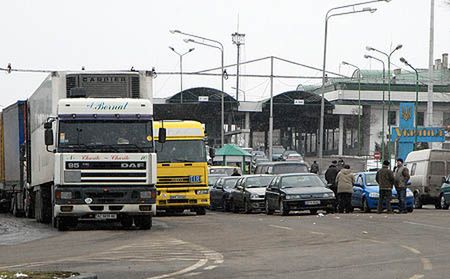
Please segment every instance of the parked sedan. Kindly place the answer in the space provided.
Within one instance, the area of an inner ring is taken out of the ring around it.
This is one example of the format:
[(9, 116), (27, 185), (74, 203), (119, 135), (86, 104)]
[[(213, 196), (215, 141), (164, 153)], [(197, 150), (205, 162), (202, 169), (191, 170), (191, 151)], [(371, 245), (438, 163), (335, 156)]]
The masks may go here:
[(254, 210), (259, 209), (264, 209), (264, 202), (265, 192), (266, 188), (273, 179), (273, 175), (249, 175), (241, 177), (237, 182), (235, 186), (232, 190), (230, 196), (230, 204), (232, 212), (237, 212), (243, 209), (245, 213), (249, 213)]
[(266, 190), (265, 205), (266, 214), (270, 215), (274, 213), (275, 210), (279, 210), (282, 215), (288, 215), (290, 211), (309, 210), (312, 214), (316, 214), (318, 210), (324, 210), (328, 212), (334, 212), (334, 209), (336, 201), (333, 191), (327, 188), (325, 183), (316, 174), (304, 173), (303, 174), (298, 173), (294, 174), (283, 174), (274, 178)]
[(445, 209), (445, 210), (449, 209), (450, 203), (450, 175), (446, 176), (448, 177), (443, 178), (443, 181), (440, 192), (440, 201), (441, 209)]
[[(376, 175), (376, 172), (363, 172), (355, 174), (355, 183), (353, 188), (352, 201), (352, 206), (355, 208), (359, 208), (363, 211), (368, 213), (372, 210), (377, 208), (378, 204), (379, 194), (379, 186), (375, 179)], [(407, 188), (406, 197), (406, 203), (407, 211), (412, 213), (414, 206), (414, 196), (411, 190)], [(398, 202), (397, 193), (394, 187), (392, 191), (392, 196), (391, 203), (392, 209), (398, 209)], [(387, 205), (383, 204), (383, 208), (385, 209)]]
[(210, 207), (212, 211), (218, 208), (221, 208), (225, 211), (229, 211), (229, 196), (231, 192), (231, 189), (235, 186), (236, 182), (241, 177), (237, 176), (231, 176), (227, 177), (221, 177), (217, 180), (215, 184), (210, 190)]

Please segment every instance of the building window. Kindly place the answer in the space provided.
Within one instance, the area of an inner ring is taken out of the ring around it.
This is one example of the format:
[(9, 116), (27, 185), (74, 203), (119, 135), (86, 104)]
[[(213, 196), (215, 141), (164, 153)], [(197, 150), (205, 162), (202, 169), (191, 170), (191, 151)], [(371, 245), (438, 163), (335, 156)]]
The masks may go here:
[(397, 115), (396, 111), (389, 111), (388, 114), (388, 124), (391, 125), (397, 125)]
[(425, 113), (423, 112), (417, 112), (417, 126), (424, 126), (424, 121)]

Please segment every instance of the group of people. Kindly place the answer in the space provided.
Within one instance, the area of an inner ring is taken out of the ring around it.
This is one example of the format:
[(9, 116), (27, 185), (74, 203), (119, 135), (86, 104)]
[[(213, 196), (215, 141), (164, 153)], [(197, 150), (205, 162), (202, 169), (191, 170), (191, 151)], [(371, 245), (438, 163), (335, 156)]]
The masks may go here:
[[(407, 213), (406, 204), (406, 193), (407, 183), (410, 177), (409, 171), (404, 165), (404, 160), (398, 157), (394, 171), (389, 168), (390, 164), (388, 161), (384, 161), (381, 169), (377, 171), (376, 180), (379, 185), (379, 198), (377, 212), (379, 215), (383, 210), (383, 203), (386, 204), (387, 213), (392, 213), (391, 201), (392, 195), (392, 189), (394, 186), (397, 192), (397, 197), (399, 201), (399, 213)], [(355, 182), (355, 176), (350, 169), (350, 166), (341, 159), (338, 161), (334, 160), (325, 173), (325, 179), (337, 197), (337, 211), (340, 213), (349, 213), (353, 212), (353, 207), (351, 203), (351, 199), (353, 192), (353, 186)]]

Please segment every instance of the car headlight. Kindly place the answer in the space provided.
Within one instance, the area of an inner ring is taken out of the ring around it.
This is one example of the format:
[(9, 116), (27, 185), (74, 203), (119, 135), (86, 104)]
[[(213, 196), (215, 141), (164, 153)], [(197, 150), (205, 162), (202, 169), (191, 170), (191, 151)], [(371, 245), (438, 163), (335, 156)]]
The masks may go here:
[(209, 192), (209, 190), (197, 190), (194, 192), (198, 195), (208, 194)]
[(369, 193), (369, 197), (372, 198), (379, 198), (379, 193), (374, 192), (370, 192), (372, 193)]
[(409, 191), (406, 192), (406, 197), (413, 197), (414, 196), (413, 192)]
[(62, 199), (60, 200), (68, 199), (72, 199), (72, 192), (63, 191), (61, 192), (57, 192), (55, 193), (56, 199)]
[(301, 195), (286, 195), (286, 199), (300, 199), (301, 197)]
[(328, 198), (335, 197), (334, 193), (324, 193), (323, 196), (324, 198)]
[(260, 197), (256, 194), (251, 194), (250, 197), (250, 199), (257, 199)]
[(152, 196), (152, 192), (150, 191), (144, 191), (140, 192), (140, 198), (143, 199), (150, 199)]

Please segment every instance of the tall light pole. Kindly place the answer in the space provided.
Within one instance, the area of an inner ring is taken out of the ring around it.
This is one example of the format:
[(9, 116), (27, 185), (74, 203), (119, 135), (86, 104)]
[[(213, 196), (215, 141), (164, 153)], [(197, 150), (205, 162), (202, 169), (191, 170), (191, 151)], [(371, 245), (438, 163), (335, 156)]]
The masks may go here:
[(382, 63), (383, 68), (382, 79), (383, 86), (383, 90), (382, 95), (383, 93), (382, 100), (382, 134), (381, 151), (382, 155), (381, 156), (381, 162), (384, 162), (385, 158), (384, 159), (385, 153), (385, 65), (384, 61), (378, 58), (374, 57), (370, 55), (364, 55), (364, 58), (369, 59), (373, 59), (381, 63)]
[[(364, 8), (361, 10), (353, 10), (339, 13), (331, 14), (331, 12), (342, 9), (349, 8), (354, 8), (358, 6), (370, 3), (379, 2), (384, 0), (374, 0), (347, 5), (332, 8), (327, 11), (325, 18), (324, 46), (323, 49), (323, 57), (322, 80), (321, 105), (320, 120), (319, 132), (318, 145), (318, 149), (319, 161), (322, 167), (323, 148), (324, 132), (324, 125), (325, 103), (324, 101), (325, 97), (326, 69), (326, 59), (327, 43), (328, 21), (331, 17), (351, 14), (365, 12), (370, 12), (372, 13), (376, 11), (376, 9), (368, 8)], [(384, 1), (389, 2), (390, 1)]]
[(359, 67), (353, 64), (349, 63), (345, 61), (342, 61), (342, 64), (350, 66), (354, 68), (358, 71), (358, 156), (361, 156), (361, 71)]
[[(388, 69), (388, 74), (387, 72), (388, 80), (388, 116), (391, 109), (391, 75), (390, 68), (391, 62), (391, 57), (394, 52), (402, 48), (402, 44), (398, 44), (389, 54), (379, 50), (372, 47), (367, 46), (366, 49), (368, 51), (374, 51), (379, 53), (387, 57)], [(391, 123), (389, 120), (389, 116), (388, 118), (388, 133), (389, 137), (388, 146), (388, 155), (389, 163), (391, 160)]]
[(179, 30), (171, 30), (169, 31), (173, 34), (179, 34), (184, 35), (190, 37), (196, 38), (201, 40), (210, 42), (215, 44), (218, 46), (209, 45), (211, 44), (202, 43), (192, 40), (192, 42), (200, 44), (207, 46), (218, 48), (221, 52), (221, 92), (222, 90), (221, 97), (221, 146), (223, 147), (225, 143), (224, 134), (224, 79), (225, 78), (224, 71), (224, 48), (222, 43), (216, 40), (211, 39), (196, 35), (183, 32)]
[(245, 102), (246, 100), (246, 94), (245, 90), (239, 89), (238, 89), (235, 87), (231, 87), (231, 89), (237, 90), (241, 92), (242, 92), (242, 93), (244, 100)]
[(237, 57), (236, 84), (236, 98), (238, 102), (239, 100), (239, 80), (240, 60), (240, 46), (244, 44), (245, 40), (245, 34), (241, 34), (241, 33), (236, 32), (232, 34), (232, 41), (237, 47)]
[(175, 50), (173, 47), (169, 46), (169, 50), (170, 49), (179, 56), (180, 62), (180, 86), (181, 98), (181, 103), (183, 103), (183, 81), (182, 72), (183, 74), (182, 66), (183, 56), (193, 51), (195, 49), (193, 48), (189, 49), (189, 50), (182, 54)]
[(413, 70), (415, 71), (416, 77), (416, 81), (415, 88), (416, 92), (415, 101), (415, 109), (414, 113), (415, 117), (415, 129), (414, 146), (414, 150), (416, 150), (417, 142), (417, 135), (418, 117), (418, 112), (417, 114), (418, 106), (418, 100), (419, 82), (419, 75), (417, 69), (410, 64), (409, 64), (405, 58), (401, 57), (400, 60), (403, 63), (408, 66)]

